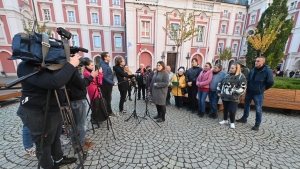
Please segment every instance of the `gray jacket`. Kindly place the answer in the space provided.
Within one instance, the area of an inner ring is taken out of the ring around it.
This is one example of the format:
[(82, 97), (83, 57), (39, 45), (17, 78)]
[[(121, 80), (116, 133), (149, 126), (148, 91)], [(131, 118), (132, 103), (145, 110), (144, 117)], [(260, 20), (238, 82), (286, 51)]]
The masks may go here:
[[(169, 76), (167, 72), (165, 71), (163, 72), (158, 72), (154, 74), (150, 85), (150, 92), (152, 96), (152, 102), (157, 105), (165, 105), (166, 103), (166, 98), (168, 89), (169, 81)], [(156, 87), (155, 85), (154, 87), (154, 83), (157, 83)]]
[(226, 72), (222, 71), (218, 72), (220, 73), (214, 74), (213, 73), (213, 77), (211, 82), (210, 83), (210, 91), (214, 91), (213, 92), (217, 91), (217, 87), (218, 85), (226, 75)]

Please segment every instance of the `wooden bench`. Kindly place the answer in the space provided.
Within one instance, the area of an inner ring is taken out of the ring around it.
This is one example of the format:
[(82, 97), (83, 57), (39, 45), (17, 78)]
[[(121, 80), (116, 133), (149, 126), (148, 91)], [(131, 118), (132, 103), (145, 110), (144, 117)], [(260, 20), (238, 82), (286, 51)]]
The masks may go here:
[(5, 84), (1, 83), (0, 86), (0, 106), (1, 108), (2, 104), (8, 103), (12, 101), (13, 98), (16, 98), (21, 97), (22, 93), (21, 94), (21, 89), (18, 88), (22, 85), (20, 84), (18, 84), (14, 87), (17, 87), (17, 89), (15, 88), (7, 89), (3, 89), (5, 88)]
[[(271, 88), (269, 90), (265, 91), (264, 96), (263, 106), (266, 107), (279, 108), (283, 109), (296, 110), (300, 110), (300, 90), (283, 89), (279, 89)], [(240, 103), (244, 103), (244, 97), (243, 97), (240, 102)], [(252, 104), (254, 104), (253, 102), (252, 100)]]

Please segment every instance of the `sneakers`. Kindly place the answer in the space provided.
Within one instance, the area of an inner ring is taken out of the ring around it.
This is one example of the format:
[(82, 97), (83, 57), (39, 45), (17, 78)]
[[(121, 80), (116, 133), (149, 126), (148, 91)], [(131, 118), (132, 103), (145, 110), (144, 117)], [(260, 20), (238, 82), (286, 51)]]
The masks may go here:
[(111, 117), (116, 118), (117, 117), (114, 113), (112, 113), (108, 115)]
[(35, 147), (31, 147), (30, 149), (25, 149), (25, 154), (28, 155), (35, 157), (36, 155), (36, 151)]
[(121, 114), (127, 113), (127, 110), (123, 110), (123, 111), (118, 112)]
[(65, 156), (63, 156), (63, 158), (60, 162), (56, 163), (58, 162), (54, 162), (55, 167), (56, 166), (59, 166), (67, 164), (69, 164), (73, 163), (77, 161), (77, 158), (72, 157), (74, 158), (68, 158)]
[(247, 122), (247, 119), (242, 118), (237, 120), (236, 121), (236, 122), (245, 123)]
[(158, 118), (157, 122), (160, 123), (158, 122), (163, 122), (166, 121), (160, 118)]
[(95, 143), (93, 142), (85, 142), (84, 146), (81, 148), (85, 151), (86, 151), (91, 148), (94, 147)]
[(231, 123), (230, 126), (231, 129), (235, 129), (235, 124), (233, 123)]
[(228, 121), (227, 120), (223, 120), (218, 123), (220, 124), (222, 125), (223, 124), (228, 124)]
[(259, 129), (259, 125), (254, 125), (256, 126), (252, 127), (252, 130), (258, 131)]
[(158, 114), (157, 116), (153, 117), (153, 119), (159, 119), (159, 118)]
[(70, 141), (71, 140), (66, 137), (62, 137), (61, 135), (60, 139), (61, 145), (67, 145)]

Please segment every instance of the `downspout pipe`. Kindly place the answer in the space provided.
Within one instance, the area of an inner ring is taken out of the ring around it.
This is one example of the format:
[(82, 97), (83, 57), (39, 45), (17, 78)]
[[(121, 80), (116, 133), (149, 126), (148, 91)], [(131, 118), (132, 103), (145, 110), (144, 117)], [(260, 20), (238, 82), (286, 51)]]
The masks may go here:
[(124, 24), (125, 38), (125, 61), (127, 65), (128, 63), (128, 48), (127, 33), (127, 28), (126, 13), (126, 1), (124, 0)]

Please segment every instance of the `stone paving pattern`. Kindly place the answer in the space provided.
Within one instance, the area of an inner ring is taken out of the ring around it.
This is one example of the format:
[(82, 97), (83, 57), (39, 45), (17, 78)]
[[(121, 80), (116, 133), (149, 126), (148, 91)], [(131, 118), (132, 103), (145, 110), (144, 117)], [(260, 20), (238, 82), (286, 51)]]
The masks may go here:
[[(111, 168), (115, 169), (120, 168), (154, 168), (210, 168), (208, 169), (225, 168), (239, 169), (246, 168), (270, 168), (275, 169), (296, 168), (300, 168), (300, 120), (299, 115), (290, 116), (286, 116), (274, 111), (264, 111), (262, 124), (258, 132), (250, 130), (255, 121), (255, 114), (253, 109), (246, 124), (236, 123), (236, 129), (229, 129), (229, 125), (219, 125), (218, 122), (223, 119), (222, 112), (219, 112), (219, 119), (211, 119), (207, 117), (200, 118), (194, 114), (187, 112), (185, 108), (181, 110), (177, 109), (174, 105), (174, 98), (172, 98), (172, 106), (167, 106), (166, 122), (158, 124), (162, 127), (160, 128), (150, 119), (144, 120), (136, 127), (136, 119), (131, 119), (127, 122), (123, 121), (134, 111), (133, 101), (128, 101), (125, 103), (128, 113), (124, 115), (119, 115), (118, 118), (112, 118), (113, 127), (117, 140), (113, 139), (112, 132), (107, 130), (106, 123), (100, 124), (100, 129), (96, 129), (93, 135), (90, 123), (88, 123), (88, 131), (87, 136), (96, 143), (95, 147), (88, 151), (89, 155), (84, 164), (85, 168), (91, 169), (102, 168)], [(16, 114), (19, 104), (15, 103), (0, 108), (0, 133), (2, 137), (0, 139), (0, 168), (15, 168), (19, 169), (26, 168), (37, 168), (37, 159), (24, 154), (22, 143), (22, 123), (20, 119)], [(119, 93), (116, 86), (114, 87), (113, 98), (112, 102), (114, 111), (118, 112)], [(137, 102), (137, 112), (139, 116), (143, 116), (145, 109), (145, 103), (142, 99)], [(73, 150), (70, 144), (62, 147), (66, 155), (73, 156)], [(153, 117), (156, 113), (156, 107), (153, 105), (149, 105), (149, 112)], [(241, 117), (243, 109), (238, 108), (237, 118)], [(67, 166), (60, 167), (65, 169), (70, 168), (75, 168), (75, 164)]]

